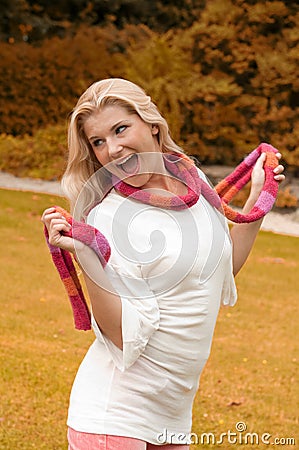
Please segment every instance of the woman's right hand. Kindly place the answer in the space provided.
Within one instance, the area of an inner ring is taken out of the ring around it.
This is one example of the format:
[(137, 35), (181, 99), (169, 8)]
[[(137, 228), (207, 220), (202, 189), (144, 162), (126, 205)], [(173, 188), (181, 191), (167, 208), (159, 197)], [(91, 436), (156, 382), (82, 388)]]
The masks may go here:
[(74, 253), (75, 252), (74, 241), (71, 237), (64, 236), (61, 232), (69, 232), (71, 229), (71, 225), (67, 221), (63, 215), (56, 211), (54, 207), (52, 207), (45, 210), (42, 215), (41, 220), (47, 228), (49, 236), (49, 243), (52, 245)]

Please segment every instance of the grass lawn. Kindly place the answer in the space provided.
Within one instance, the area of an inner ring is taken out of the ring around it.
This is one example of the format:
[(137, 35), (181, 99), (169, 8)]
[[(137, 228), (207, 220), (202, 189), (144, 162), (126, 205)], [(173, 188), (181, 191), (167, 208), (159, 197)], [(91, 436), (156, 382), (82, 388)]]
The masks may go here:
[[(1, 319), (0, 414), (0, 450), (66, 450), (66, 420), (69, 393), (77, 368), (93, 338), (92, 332), (79, 332), (74, 329), (71, 310), (63, 286), (53, 265), (44, 239), (40, 215), (45, 208), (54, 204), (67, 205), (63, 199), (48, 195), (0, 190), (1, 210), (0, 216), (2, 249), (1, 254)], [(215, 333), (211, 356), (202, 375), (200, 388), (194, 404), (194, 439), (201, 439), (201, 433), (214, 433), (215, 440), (220, 439), (221, 433), (236, 432), (236, 422), (245, 422), (248, 432), (260, 434), (271, 433), (270, 443), (275, 438), (295, 438), (298, 447), (299, 438), (298, 433), (298, 346), (299, 238), (260, 232), (254, 249), (246, 266), (237, 277), (239, 299), (235, 308), (223, 308), (220, 313)], [(222, 444), (206, 445), (193, 445), (192, 449), (208, 448), (219, 449), (261, 449), (270, 447), (261, 443), (243, 444), (244, 433), (237, 433), (238, 443), (229, 443), (226, 436)], [(296, 448), (296, 445), (283, 445), (283, 448)]]

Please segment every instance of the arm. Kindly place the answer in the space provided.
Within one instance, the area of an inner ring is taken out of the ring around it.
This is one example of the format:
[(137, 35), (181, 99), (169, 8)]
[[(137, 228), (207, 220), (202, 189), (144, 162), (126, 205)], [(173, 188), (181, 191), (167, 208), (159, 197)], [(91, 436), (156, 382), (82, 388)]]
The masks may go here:
[[(231, 230), (231, 237), (233, 245), (233, 272), (235, 276), (238, 273), (246, 261), (249, 255), (261, 225), (263, 218), (255, 222), (244, 224), (234, 224)], [(263, 167), (265, 159), (265, 154), (262, 154), (258, 160), (252, 172), (251, 179), (252, 184), (249, 196), (243, 208), (243, 213), (248, 213), (256, 202), (262, 189), (265, 178)], [(284, 169), (283, 165), (279, 165), (273, 170), (275, 179), (280, 182), (286, 178), (282, 173)], [(278, 159), (282, 158), (280, 153), (277, 154)]]
[(92, 307), (92, 312), (95, 320), (104, 335), (110, 339), (117, 347), (121, 349), (123, 348), (122, 336), (122, 306), (120, 296), (114, 292), (114, 289), (109, 280), (97, 256), (93, 250), (84, 245), (85, 246), (79, 248), (76, 253), (77, 259), (83, 272), (85, 282)]
[(115, 293), (103, 269), (101, 264), (93, 250), (76, 240), (76, 247), (73, 239), (62, 235), (62, 231), (69, 231), (69, 225), (64, 217), (53, 208), (49, 208), (43, 213), (42, 220), (48, 229), (49, 237), (49, 242), (53, 245), (64, 249), (76, 254), (80, 265), (83, 271), (86, 284), (90, 298), (94, 317), (101, 330), (118, 348), (122, 349), (122, 337), (121, 320), (122, 310), (120, 297)]

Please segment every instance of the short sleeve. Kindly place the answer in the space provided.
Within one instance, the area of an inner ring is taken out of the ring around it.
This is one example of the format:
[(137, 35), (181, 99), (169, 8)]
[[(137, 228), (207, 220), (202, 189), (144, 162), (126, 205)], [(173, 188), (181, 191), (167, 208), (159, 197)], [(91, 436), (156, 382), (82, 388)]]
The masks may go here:
[(232, 265), (232, 261), (230, 261), (230, 267), (225, 276), (224, 279), (221, 296), (221, 304), (224, 306), (233, 306), (236, 304), (237, 298), (237, 291), (235, 281), (233, 274)]
[[(227, 264), (227, 269), (225, 275), (224, 273), (224, 278), (221, 295), (221, 304), (224, 306), (234, 306), (237, 300), (237, 291), (234, 277), (233, 273), (232, 252), (229, 260), (229, 264)], [(225, 217), (225, 230), (229, 239), (228, 244), (232, 250), (232, 242), (231, 242), (227, 219)], [(198, 173), (201, 178), (213, 187), (212, 184), (204, 173), (198, 168)]]
[(228, 262), (226, 266), (226, 272), (224, 278), (221, 296), (221, 304), (224, 306), (234, 306), (237, 300), (237, 290), (235, 282), (235, 278), (233, 274), (233, 260), (232, 245), (232, 241), (230, 235), (228, 223), (227, 219), (225, 219), (226, 230), (228, 243), (230, 250), (230, 254)]
[[(92, 315), (92, 326), (96, 336), (100, 341), (104, 343), (115, 365), (122, 371), (130, 367), (138, 358), (144, 350), (151, 336), (159, 326), (160, 315), (157, 301), (144, 279), (128, 279), (115, 274), (115, 270), (110, 264), (106, 268), (109, 273), (109, 277), (117, 291), (120, 293), (122, 308), (122, 328), (123, 350), (119, 349), (113, 342), (102, 333)], [(127, 291), (126, 296), (123, 292)]]

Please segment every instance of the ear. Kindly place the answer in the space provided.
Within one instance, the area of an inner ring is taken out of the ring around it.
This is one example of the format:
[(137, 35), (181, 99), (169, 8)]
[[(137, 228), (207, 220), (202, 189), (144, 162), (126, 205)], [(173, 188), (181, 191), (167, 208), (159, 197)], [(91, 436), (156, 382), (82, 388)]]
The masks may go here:
[(152, 135), (157, 135), (159, 133), (159, 129), (158, 125), (154, 124), (152, 126)]

